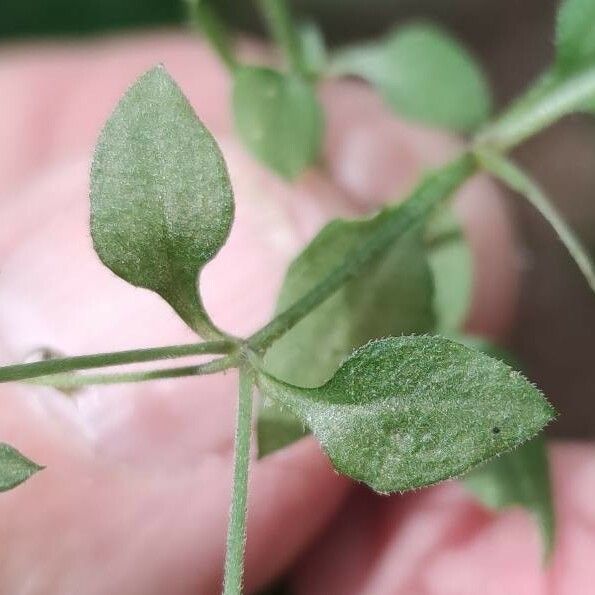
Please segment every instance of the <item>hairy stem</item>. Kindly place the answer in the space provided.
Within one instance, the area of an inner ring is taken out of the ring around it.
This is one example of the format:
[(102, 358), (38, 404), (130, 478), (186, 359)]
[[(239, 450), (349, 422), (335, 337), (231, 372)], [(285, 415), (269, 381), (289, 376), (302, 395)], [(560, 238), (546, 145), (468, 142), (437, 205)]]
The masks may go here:
[(234, 477), (227, 540), (227, 546), (224, 576), (224, 595), (240, 595), (242, 591), (242, 586), (244, 566), (244, 555), (246, 536), (247, 497), (251, 430), (253, 381), (250, 368), (245, 364), (240, 367), (239, 380), (239, 395), (235, 442)]
[(469, 152), (465, 154), (441, 169), (426, 177), (405, 202), (390, 208), (391, 212), (385, 223), (371, 239), (357, 250), (347, 255), (343, 263), (334, 270), (320, 283), (285, 311), (280, 314), (248, 340), (251, 347), (257, 351), (265, 349), (291, 329), (303, 318), (337, 291), (345, 282), (354, 277), (372, 261), (380, 255), (414, 225), (430, 213), (433, 209), (450, 196), (466, 180), (476, 171), (477, 166), (475, 158)]
[(172, 378), (212, 374), (220, 372), (237, 366), (238, 356), (233, 354), (200, 365), (157, 369), (144, 371), (97, 375), (56, 374), (51, 376), (42, 376), (27, 380), (28, 383), (46, 386), (51, 386), (62, 389), (73, 389), (90, 385), (101, 385), (131, 383)]
[(4, 382), (24, 380), (55, 374), (62, 374), (79, 370), (105, 367), (125, 364), (138, 363), (196, 355), (211, 354), (224, 354), (231, 353), (236, 347), (232, 341), (215, 341), (195, 344), (167, 346), (163, 347), (79, 356), (67, 358), (60, 358), (25, 364), (19, 364), (7, 366), (0, 368), (0, 383)]
[(507, 111), (491, 125), (486, 128), (477, 138), (478, 145), (488, 147), (500, 152), (504, 152), (514, 147), (536, 133), (547, 127), (565, 115), (581, 109), (585, 103), (595, 97), (595, 67), (581, 72), (571, 77), (559, 81), (555, 73), (548, 73)]

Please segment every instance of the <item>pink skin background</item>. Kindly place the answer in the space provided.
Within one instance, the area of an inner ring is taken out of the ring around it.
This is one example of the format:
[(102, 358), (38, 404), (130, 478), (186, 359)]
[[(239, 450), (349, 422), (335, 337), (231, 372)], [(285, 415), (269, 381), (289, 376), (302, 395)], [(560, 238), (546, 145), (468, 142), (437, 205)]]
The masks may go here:
[[(156, 295), (127, 285), (102, 266), (92, 249), (88, 228), (88, 173), (92, 149), (100, 128), (129, 83), (157, 62), (165, 64), (223, 148), (235, 189), (237, 214), (229, 242), (201, 277), (205, 302), (217, 323), (233, 333), (246, 334), (268, 321), (287, 263), (330, 217), (367, 212), (386, 198), (403, 196), (426, 167), (443, 163), (460, 145), (455, 139), (399, 121), (368, 88), (354, 82), (326, 82), (319, 93), (326, 109), (325, 172), (312, 169), (291, 185), (279, 179), (249, 157), (233, 135), (229, 105), (230, 79), (213, 55), (197, 39), (177, 34), (147, 34), (73, 44), (8, 45), (0, 49), (0, 362), (18, 361), (38, 346), (52, 346), (68, 355), (194, 341), (193, 336)], [(48, 468), (18, 489), (0, 496), (0, 592), (13, 595), (210, 594), (220, 590), (231, 476), (231, 457), (237, 381), (235, 374), (85, 390), (72, 400), (51, 389), (0, 385), (0, 436)], [(287, 571), (297, 593), (312, 595), (502, 595), (578, 595), (592, 593), (595, 582), (595, 458), (591, 445), (555, 445), (552, 450), (558, 518), (558, 547), (550, 569), (541, 568), (538, 530), (520, 509), (494, 515), (478, 506), (456, 481), (413, 494), (379, 497), (335, 474), (317, 444), (309, 438), (252, 466), (249, 506), (246, 588), (250, 593)], [(487, 179), (477, 178), (462, 190), (455, 206), (474, 250), (476, 282), (468, 327), (475, 332), (498, 338), (513, 323), (518, 271), (514, 237), (498, 190)], [(259, 57), (261, 50), (249, 44), (244, 53)]]

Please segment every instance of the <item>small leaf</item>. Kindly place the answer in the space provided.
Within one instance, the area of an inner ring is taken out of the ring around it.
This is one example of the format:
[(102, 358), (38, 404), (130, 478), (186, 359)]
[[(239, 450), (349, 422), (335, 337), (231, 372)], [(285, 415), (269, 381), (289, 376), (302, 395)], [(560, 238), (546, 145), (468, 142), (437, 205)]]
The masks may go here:
[(196, 288), (197, 278), (204, 265), (213, 258), (227, 239), (233, 218), (233, 194), (225, 163), (214, 139), (198, 119), (179, 88), (162, 67), (156, 67), (140, 77), (124, 96), (102, 131), (95, 153), (91, 175), (91, 232), (96, 251), (105, 265), (129, 283), (155, 291), (169, 303), (189, 326), (209, 338), (220, 336), (206, 315)]
[(264, 395), (280, 403), (301, 419), (320, 441), (338, 471), (366, 483), (378, 492), (402, 491), (431, 484), (461, 474), (480, 462), (518, 446), (536, 434), (554, 417), (554, 411), (538, 390), (508, 366), (485, 355), (441, 337), (416, 336), (384, 339), (366, 345), (346, 360), (331, 380), (319, 388), (310, 389), (291, 386), (261, 371), (258, 382)]
[(490, 113), (491, 103), (487, 82), (478, 66), (462, 45), (438, 28), (426, 25), (413, 25), (398, 29), (380, 41), (350, 48), (338, 53), (330, 70), (335, 73), (360, 76), (377, 87), (391, 106), (403, 116), (429, 124), (461, 131), (471, 131), (484, 122)]
[(234, 78), (233, 105), (236, 130), (245, 144), (255, 157), (269, 166), (286, 178), (294, 178), (317, 159), (319, 154), (323, 127), (323, 115), (311, 85), (299, 76), (291, 74), (285, 75), (271, 69), (252, 67), (242, 67), (237, 70)]
[(261, 458), (292, 444), (309, 433), (302, 422), (288, 410), (283, 408), (274, 401), (265, 397), (261, 399), (258, 413), (257, 424), (257, 443), (258, 457)]
[(436, 331), (445, 334), (449, 334), (460, 331), (467, 317), (471, 304), (473, 285), (473, 260), (470, 247), (451, 209), (443, 208), (434, 215), (429, 221), (424, 235), (424, 239), (427, 247), (428, 257), (434, 280), (434, 307), (436, 318)]
[(562, 74), (570, 74), (582, 68), (595, 66), (595, 0), (566, 0), (561, 6), (558, 13), (557, 28), (557, 56), (556, 63), (557, 71)]
[[(390, 334), (395, 335), (426, 332), (434, 327), (432, 277), (419, 230), (413, 230), (404, 237), (383, 257), (346, 285), (299, 323), (272, 346), (265, 358), (267, 370), (284, 381), (309, 387), (319, 386), (333, 375), (342, 360), (356, 348), (370, 340)], [(327, 225), (293, 262), (288, 270), (277, 304), (277, 312), (282, 312), (314, 287), (343, 262), (348, 254), (370, 239), (388, 216), (386, 211), (370, 219), (350, 220), (336, 220)], [(294, 441), (304, 434), (303, 424), (289, 413), (265, 401), (258, 420), (259, 454), (263, 456)]]
[(487, 507), (498, 510), (514, 506), (522, 506), (532, 513), (541, 530), (545, 561), (549, 559), (554, 546), (555, 524), (547, 452), (544, 437), (538, 436), (516, 450), (501, 456), (472, 471), (465, 479), (465, 486)]
[(13, 489), (28, 479), (33, 475), (44, 468), (38, 465), (24, 456), (17, 450), (8, 444), (0, 443), (0, 492), (4, 492)]

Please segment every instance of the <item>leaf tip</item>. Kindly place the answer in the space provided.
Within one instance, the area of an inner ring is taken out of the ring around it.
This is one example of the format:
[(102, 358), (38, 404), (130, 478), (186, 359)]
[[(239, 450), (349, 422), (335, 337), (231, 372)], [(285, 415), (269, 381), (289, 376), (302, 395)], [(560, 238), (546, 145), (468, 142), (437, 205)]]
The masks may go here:
[(8, 491), (15, 488), (29, 479), (34, 475), (46, 468), (36, 463), (25, 456), (16, 449), (10, 445), (5, 443), (0, 443), (0, 492)]

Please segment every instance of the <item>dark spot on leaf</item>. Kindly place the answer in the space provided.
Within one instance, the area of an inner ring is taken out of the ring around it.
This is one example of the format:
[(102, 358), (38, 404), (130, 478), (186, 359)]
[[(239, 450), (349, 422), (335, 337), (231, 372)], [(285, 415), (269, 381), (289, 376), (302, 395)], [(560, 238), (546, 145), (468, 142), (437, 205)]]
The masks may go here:
[(493, 433), (495, 434), (499, 434), (500, 432), (500, 428), (498, 427), (494, 427), (492, 430)]

